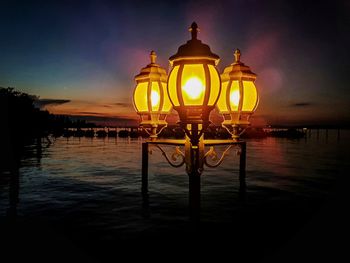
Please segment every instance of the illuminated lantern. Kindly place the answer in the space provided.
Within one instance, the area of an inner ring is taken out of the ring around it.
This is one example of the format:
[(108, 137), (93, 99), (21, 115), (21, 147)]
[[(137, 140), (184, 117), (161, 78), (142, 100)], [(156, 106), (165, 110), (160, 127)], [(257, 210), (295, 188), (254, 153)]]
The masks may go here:
[[(223, 115), (224, 119), (222, 126), (229, 130), (233, 137), (233, 139), (238, 139), (240, 134), (240, 130), (250, 125), (249, 118), (254, 112), (257, 107), (259, 99), (257, 90), (254, 82), (256, 79), (256, 74), (251, 71), (249, 67), (242, 63), (240, 59), (241, 54), (239, 49), (236, 49), (234, 53), (235, 61), (230, 66), (226, 67), (221, 75), (222, 87), (221, 93), (217, 103), (217, 110)], [(230, 129), (232, 126), (232, 132)]]
[(221, 88), (220, 76), (216, 68), (219, 61), (219, 56), (211, 52), (210, 47), (196, 38), (199, 31), (197, 24), (194, 22), (189, 30), (193, 38), (185, 44), (179, 47), (178, 52), (169, 58), (169, 62), (172, 67), (168, 80), (168, 92), (172, 105), (179, 115), (181, 128), (182, 126), (186, 133), (191, 139), (195, 137), (196, 141), (201, 136), (203, 132), (209, 124), (209, 114), (214, 108), (219, 96)]
[(166, 117), (170, 112), (172, 108), (172, 106), (167, 93), (167, 77), (166, 70), (155, 63), (156, 61), (156, 54), (153, 50), (150, 55), (151, 63), (141, 70), (140, 74), (135, 76), (136, 85), (133, 96), (133, 101), (136, 112), (139, 114), (141, 119), (140, 126), (144, 128), (152, 140), (155, 140), (160, 131), (157, 134), (157, 128), (159, 127), (163, 128), (167, 126)]

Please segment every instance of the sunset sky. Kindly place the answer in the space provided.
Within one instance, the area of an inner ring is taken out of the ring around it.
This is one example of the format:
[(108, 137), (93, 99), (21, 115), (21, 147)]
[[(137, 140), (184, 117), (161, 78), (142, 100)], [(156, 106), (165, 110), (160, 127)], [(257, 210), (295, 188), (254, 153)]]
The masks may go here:
[(192, 22), (196, 21), (201, 30), (198, 38), (210, 46), (212, 51), (220, 56), (219, 70), (233, 62), (233, 50), (238, 47), (242, 53), (241, 60), (251, 68), (258, 76), (256, 83), (260, 94), (260, 104), (254, 116), (257, 124), (329, 124), (350, 123), (349, 82), (349, 31), (350, 1), (252, 1), (246, 0), (216, 1), (120, 1), (10, 1), (0, 1), (0, 87), (14, 87), (19, 90), (40, 96), (39, 105), (53, 113), (80, 116), (93, 120), (113, 120), (122, 124), (137, 118), (132, 105), (132, 95), (135, 84), (133, 78), (149, 61), (150, 50), (156, 50), (158, 57), (157, 62), (168, 70), (168, 58), (176, 52), (178, 47), (191, 37), (187, 30)]

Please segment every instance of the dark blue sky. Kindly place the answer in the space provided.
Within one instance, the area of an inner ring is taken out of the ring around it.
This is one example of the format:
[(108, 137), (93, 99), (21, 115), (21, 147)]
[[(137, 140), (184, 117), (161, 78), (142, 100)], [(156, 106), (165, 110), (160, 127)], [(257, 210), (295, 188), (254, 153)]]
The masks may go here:
[(271, 123), (337, 123), (350, 120), (349, 91), (349, 65), (348, 61), (350, 4), (342, 1), (193, 1), (128, 1), (1, 1), (0, 6), (0, 86), (11, 86), (23, 91), (38, 95), (42, 98), (55, 100), (49, 110), (58, 113), (126, 118), (135, 116), (130, 102), (134, 86), (133, 77), (149, 62), (148, 53), (155, 49), (160, 64), (168, 69), (168, 58), (176, 52), (178, 47), (189, 39), (188, 27), (193, 21), (197, 22), (201, 30), (199, 38), (221, 57), (219, 65), (220, 70), (232, 62), (234, 49), (239, 47), (242, 52), (242, 61), (250, 66), (258, 75), (257, 83), (260, 94), (260, 104), (255, 118)]

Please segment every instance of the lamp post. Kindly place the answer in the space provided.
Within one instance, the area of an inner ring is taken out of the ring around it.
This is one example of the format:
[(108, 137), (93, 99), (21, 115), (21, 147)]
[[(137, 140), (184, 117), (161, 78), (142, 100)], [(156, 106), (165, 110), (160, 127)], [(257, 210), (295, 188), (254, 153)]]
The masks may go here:
[(222, 89), (217, 105), (218, 110), (224, 118), (222, 125), (232, 136), (233, 140), (238, 140), (241, 133), (243, 133), (246, 127), (250, 126), (249, 118), (254, 112), (257, 107), (259, 99), (256, 87), (254, 83), (256, 79), (256, 74), (251, 71), (249, 67), (244, 64), (240, 61), (241, 53), (239, 49), (236, 49), (234, 53), (234, 61), (230, 66), (226, 67), (221, 75)]
[[(167, 75), (165, 69), (156, 64), (156, 54), (153, 50), (150, 54), (151, 63), (144, 67), (139, 74), (135, 76), (136, 86), (134, 90), (133, 99), (134, 108), (140, 116), (140, 126), (149, 134), (152, 141), (156, 140), (159, 133), (167, 126), (166, 117), (171, 110), (172, 106), (170, 102), (169, 97), (167, 94)], [(160, 130), (157, 130), (159, 126)]]
[(169, 75), (168, 82), (168, 90), (170, 99), (175, 110), (178, 112), (180, 120), (180, 127), (184, 130), (186, 135), (185, 150), (185, 156), (186, 168), (189, 178), (189, 182), (190, 194), (189, 199), (191, 207), (199, 206), (200, 200), (200, 176), (203, 170), (204, 158), (203, 132), (209, 127), (209, 114), (214, 108), (220, 93), (221, 86), (220, 77), (216, 67), (219, 61), (219, 56), (211, 52), (210, 47), (197, 39), (199, 30), (197, 25), (194, 21), (189, 29), (191, 33), (191, 39), (185, 44), (179, 47), (178, 52), (169, 58), (170, 65), (173, 67)]
[(209, 114), (214, 108), (220, 93), (221, 86), (220, 77), (215, 65), (219, 62), (219, 56), (211, 52), (210, 48), (197, 39), (197, 35), (199, 30), (197, 25), (194, 21), (189, 29), (192, 37), (187, 43), (179, 47), (178, 52), (169, 58), (170, 65), (173, 66), (168, 79), (168, 86), (169, 96), (175, 110), (179, 113), (180, 125), (183, 129), (193, 145), (197, 145), (203, 133), (209, 125)]
[[(137, 84), (134, 94), (134, 101), (135, 109), (141, 117), (141, 126), (150, 125), (152, 128), (150, 133), (150, 140), (143, 143), (142, 148), (142, 194), (148, 194), (148, 163), (149, 147), (153, 146), (160, 150), (168, 163), (174, 167), (180, 167), (185, 164), (187, 173), (189, 177), (189, 200), (191, 217), (198, 218), (200, 205), (200, 179), (205, 165), (210, 168), (215, 168), (219, 166), (232, 148), (238, 147), (237, 152), (240, 156), (239, 178), (241, 188), (245, 188), (246, 142), (239, 139), (239, 127), (246, 127), (249, 123), (249, 117), (257, 107), (258, 101), (258, 95), (254, 83), (256, 76), (250, 69), (241, 62), (239, 49), (235, 51), (235, 62), (225, 69), (221, 77), (216, 68), (219, 61), (219, 56), (211, 52), (210, 47), (197, 39), (199, 29), (195, 22), (190, 26), (191, 38), (186, 44), (179, 47), (177, 53), (168, 59), (172, 68), (166, 81), (166, 71), (155, 64), (155, 54), (151, 52), (151, 64), (141, 70), (140, 74), (135, 77)], [(165, 119), (159, 119), (162, 114), (166, 115), (171, 109), (171, 104), (179, 115), (179, 124), (185, 133), (185, 139), (170, 140), (166, 139), (157, 139), (157, 126), (166, 125)], [(216, 106), (225, 119), (222, 125), (232, 134), (232, 138), (228, 140), (221, 140), (217, 139), (211, 140), (204, 139), (204, 133), (210, 124), (209, 117), (210, 113)], [(169, 145), (176, 146), (174, 152), (170, 156), (162, 149), (161, 145)], [(219, 157), (213, 146), (223, 145), (228, 146)], [(159, 91), (159, 98), (152, 97), (154, 83), (158, 83)], [(209, 150), (205, 153), (205, 146), (210, 146)], [(167, 92), (163, 89), (167, 85)], [(158, 74), (153, 74), (156, 69)], [(179, 149), (184, 146), (184, 150)]]

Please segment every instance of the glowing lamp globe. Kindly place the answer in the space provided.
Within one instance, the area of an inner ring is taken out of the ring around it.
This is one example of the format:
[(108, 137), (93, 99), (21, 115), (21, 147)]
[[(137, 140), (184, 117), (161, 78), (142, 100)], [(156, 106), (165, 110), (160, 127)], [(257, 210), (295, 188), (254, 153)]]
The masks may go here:
[(210, 47), (196, 38), (199, 31), (197, 24), (194, 22), (189, 30), (193, 38), (185, 44), (179, 47), (178, 52), (169, 58), (169, 62), (172, 67), (168, 80), (168, 92), (172, 105), (179, 115), (181, 125), (186, 129), (193, 124), (198, 124), (199, 130), (202, 130), (209, 125), (209, 117), (210, 111), (214, 108), (220, 94), (221, 86), (220, 76), (216, 68), (216, 66), (219, 61), (219, 56), (211, 52)]
[(217, 103), (217, 108), (224, 118), (222, 125), (226, 128), (233, 126), (233, 138), (239, 138), (239, 133), (238, 129), (246, 127), (250, 125), (249, 118), (257, 108), (259, 100), (258, 93), (255, 84), (256, 74), (251, 71), (249, 67), (242, 63), (240, 59), (241, 54), (239, 49), (236, 49), (234, 53), (235, 61), (230, 66), (226, 67), (221, 75), (222, 87), (221, 93)]
[(147, 127), (151, 127), (152, 129), (150, 133), (151, 138), (156, 138), (157, 134), (156, 130), (158, 126), (167, 126), (166, 117), (170, 112), (172, 107), (167, 91), (167, 75), (165, 69), (156, 64), (156, 54), (153, 50), (150, 55), (151, 63), (141, 70), (140, 74), (135, 76), (136, 85), (133, 96), (133, 102), (135, 110), (141, 117), (140, 126), (147, 128)]

